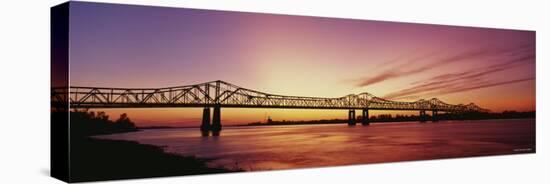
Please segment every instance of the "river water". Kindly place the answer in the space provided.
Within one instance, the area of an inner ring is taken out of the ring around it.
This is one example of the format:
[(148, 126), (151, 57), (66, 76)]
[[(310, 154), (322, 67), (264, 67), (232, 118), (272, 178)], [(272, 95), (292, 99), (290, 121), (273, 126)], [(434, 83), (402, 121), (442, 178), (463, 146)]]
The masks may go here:
[(164, 147), (166, 151), (188, 156), (194, 155), (201, 158), (209, 158), (214, 159), (207, 164), (213, 167), (224, 167), (230, 169), (263, 170), (327, 166), (373, 163), (446, 158), (535, 152), (535, 119), (514, 119), (510, 120), (445, 121), (424, 123), (412, 122), (386, 123), (373, 123), (369, 126), (358, 125), (350, 128), (345, 124), (316, 125), (272, 126), (260, 126), (224, 127), (219, 137), (202, 137), (198, 128), (163, 129), (152, 129), (136, 132), (99, 136), (99, 138), (122, 140), (130, 140), (145, 144), (150, 144)]

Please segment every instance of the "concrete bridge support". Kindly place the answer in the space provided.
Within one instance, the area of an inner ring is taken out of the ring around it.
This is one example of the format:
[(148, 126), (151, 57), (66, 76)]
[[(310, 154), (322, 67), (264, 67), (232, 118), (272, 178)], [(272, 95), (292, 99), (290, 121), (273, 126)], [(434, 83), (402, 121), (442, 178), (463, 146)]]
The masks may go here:
[(370, 124), (369, 119), (369, 115), (368, 108), (366, 108), (362, 110), (362, 122), (361, 120), (362, 125), (366, 125), (365, 126)]
[(203, 114), (202, 123), (200, 129), (203, 137), (204, 136), (209, 136), (209, 132), (211, 128), (210, 121), (210, 109), (209, 107), (205, 107), (203, 110)]
[(419, 118), (421, 123), (425, 123), (426, 121), (426, 111), (425, 110), (421, 110), (419, 113)]
[(217, 106), (214, 106), (213, 111), (212, 121), (211, 123), (210, 107), (205, 107), (203, 110), (203, 114), (202, 123), (200, 129), (203, 137), (204, 136), (209, 136), (211, 131), (213, 136), (219, 136), (220, 133), (222, 128), (221, 121), (221, 108), (219, 105), (215, 105)]
[(433, 110), (432, 113), (432, 122), (437, 122), (438, 120), (438, 111), (437, 110)]
[(354, 109), (350, 109), (348, 113), (348, 125), (350, 126), (354, 126), (356, 125), (355, 116), (355, 111)]
[(212, 124), (211, 129), (213, 136), (219, 136), (220, 132), (222, 128), (221, 121), (221, 109), (220, 105), (215, 105), (214, 108), (213, 116), (212, 120)]

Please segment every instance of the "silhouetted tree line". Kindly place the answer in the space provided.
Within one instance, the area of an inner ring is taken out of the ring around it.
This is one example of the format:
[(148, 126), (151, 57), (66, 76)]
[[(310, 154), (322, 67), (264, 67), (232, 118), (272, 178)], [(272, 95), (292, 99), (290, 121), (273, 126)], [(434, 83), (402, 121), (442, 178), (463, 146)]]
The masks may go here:
[(119, 118), (115, 121), (109, 120), (109, 116), (104, 112), (95, 112), (92, 111), (88, 112), (70, 112), (70, 121), (71, 135), (80, 136), (85, 136), (105, 134), (119, 133), (123, 132), (136, 131), (137, 129), (134, 123), (131, 121), (126, 113), (121, 114)]
[[(70, 154), (70, 172), (72, 182), (136, 178), (198, 174), (235, 172), (243, 170), (229, 170), (221, 168), (211, 168), (206, 165), (208, 160), (197, 158), (193, 156), (183, 156), (176, 154), (165, 152), (164, 148), (156, 146), (140, 144), (133, 141), (98, 139), (89, 135), (109, 134), (133, 131), (138, 130), (134, 124), (125, 113), (121, 114), (117, 120), (110, 120), (108, 115), (103, 112), (70, 112), (70, 130), (71, 138), (68, 146)], [(66, 117), (66, 113), (53, 114), (58, 118)]]
[[(535, 111), (522, 112), (512, 111), (504, 111), (500, 113), (465, 112), (467, 113), (443, 113), (437, 114), (437, 120), (473, 120), (496, 119), (510, 119), (531, 118), (535, 118)], [(422, 117), (418, 115), (402, 115), (398, 114), (394, 116), (390, 114), (380, 114), (377, 116), (370, 116), (369, 119), (370, 122), (393, 122), (414, 121), (418, 121), (422, 120), (429, 121), (433, 119), (432, 114), (426, 114), (426, 116)], [(297, 121), (289, 121), (285, 120), (279, 121), (272, 120), (266, 123), (258, 122), (253, 122), (246, 125), (286, 125), (309, 124), (333, 124), (346, 123), (349, 121), (346, 119), (331, 119), (329, 120), (319, 120)], [(363, 118), (359, 115), (357, 119), (358, 123)]]

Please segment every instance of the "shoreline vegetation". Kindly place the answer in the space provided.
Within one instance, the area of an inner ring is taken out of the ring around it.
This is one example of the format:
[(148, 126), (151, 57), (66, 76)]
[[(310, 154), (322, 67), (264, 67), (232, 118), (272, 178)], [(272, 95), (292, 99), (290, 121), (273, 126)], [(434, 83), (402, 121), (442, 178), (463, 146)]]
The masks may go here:
[(177, 154), (165, 152), (163, 147), (143, 144), (133, 141), (111, 140), (95, 138), (92, 136), (118, 133), (140, 131), (126, 114), (121, 114), (119, 119), (112, 122), (104, 112), (71, 112), (70, 169), (70, 176), (72, 182), (138, 178), (166, 176), (176, 176), (202, 174), (219, 173), (237, 172), (242, 170), (230, 170), (222, 168), (212, 168), (205, 165), (210, 159), (204, 159), (191, 156), (182, 156)]
[[(522, 112), (512, 111), (504, 111), (500, 113), (477, 113), (455, 114), (437, 114), (437, 121), (454, 120), (478, 120), (501, 119), (516, 119), (531, 118), (535, 118), (537, 112), (533, 111)], [(347, 124), (349, 120), (345, 119), (333, 119), (325, 120), (327, 119), (317, 120), (289, 121), (288, 120), (276, 121), (269, 119), (265, 122), (254, 122), (237, 126), (266, 126), (289, 125), (301, 125), (324, 124)], [(377, 116), (369, 116), (369, 123), (380, 123), (403, 122), (407, 122), (420, 121), (421, 117), (417, 115), (401, 115), (381, 114)], [(424, 117), (426, 122), (432, 121), (432, 116), (428, 115)], [(358, 116), (356, 121), (359, 123), (362, 118), (361, 116)]]
[[(499, 113), (480, 113), (456, 114), (438, 114), (437, 116), (439, 121), (452, 120), (479, 120), (502, 119), (518, 119), (535, 118), (537, 112), (533, 111), (518, 112), (516, 111), (504, 111)], [(332, 119), (310, 120), (295, 121), (287, 120), (276, 121), (269, 118), (266, 122), (255, 122), (243, 124), (231, 125), (224, 125), (227, 126), (266, 126), (289, 125), (304, 125), (327, 124), (348, 124), (348, 119)], [(404, 122), (409, 122), (420, 121), (420, 117), (417, 115), (401, 115), (381, 114), (377, 116), (369, 116), (369, 123), (381, 123)], [(143, 129), (168, 129), (191, 128), (198, 128), (198, 126), (148, 126), (144, 127), (137, 127), (138, 130)], [(426, 122), (431, 122), (432, 118), (430, 114), (425, 117)], [(362, 117), (358, 116), (356, 120), (359, 124)]]

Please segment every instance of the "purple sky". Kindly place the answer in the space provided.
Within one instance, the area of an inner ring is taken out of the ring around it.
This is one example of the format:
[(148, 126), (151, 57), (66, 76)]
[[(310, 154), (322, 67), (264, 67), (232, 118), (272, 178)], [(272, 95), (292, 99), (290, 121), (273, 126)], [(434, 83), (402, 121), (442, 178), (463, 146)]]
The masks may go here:
[(448, 26), (295, 16), (154, 7), (72, 2), (70, 21), (70, 57), (71, 85), (113, 87), (157, 87), (178, 86), (220, 79), (241, 86), (271, 93), (306, 96), (340, 97), (352, 93), (369, 92), (377, 96), (408, 101), (424, 98), (437, 97), (449, 103), (475, 103), (498, 112), (506, 109), (535, 110), (535, 32)]

